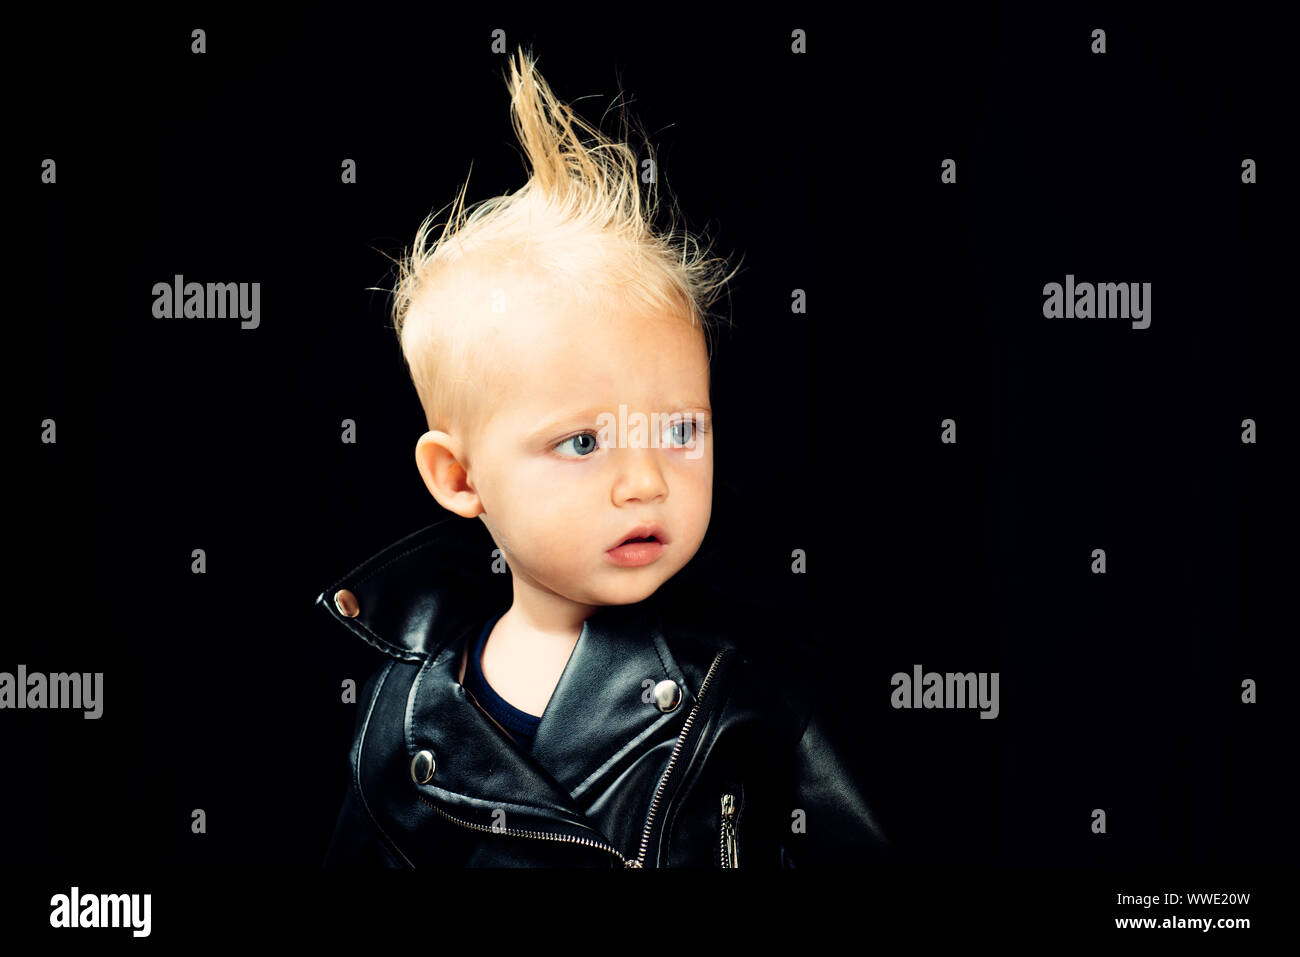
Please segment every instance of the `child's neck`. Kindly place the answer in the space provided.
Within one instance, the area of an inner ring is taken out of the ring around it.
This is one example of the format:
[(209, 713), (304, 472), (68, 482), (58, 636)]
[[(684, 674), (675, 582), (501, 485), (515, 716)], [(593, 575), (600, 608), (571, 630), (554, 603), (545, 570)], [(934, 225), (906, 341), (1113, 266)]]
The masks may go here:
[[(568, 623), (560, 630), (541, 630), (524, 615), (516, 615), (513, 605), (495, 624), (486, 642), (480, 664), (484, 679), (500, 697), (516, 708), (535, 716), (542, 714), (564, 670), (581, 634), (583, 622)], [(467, 659), (462, 659), (460, 680), (463, 684)]]

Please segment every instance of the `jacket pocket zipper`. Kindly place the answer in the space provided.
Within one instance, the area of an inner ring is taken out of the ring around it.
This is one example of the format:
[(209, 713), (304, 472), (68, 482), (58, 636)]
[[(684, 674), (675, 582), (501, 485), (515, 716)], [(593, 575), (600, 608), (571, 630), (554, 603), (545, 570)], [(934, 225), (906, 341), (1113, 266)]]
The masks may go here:
[(724, 793), (721, 799), (721, 867), (726, 868), (738, 868), (738, 844), (736, 832), (737, 804), (735, 795), (731, 793)]
[(542, 831), (515, 829), (496, 829), (476, 823), (461, 820), (447, 813), (426, 799), (422, 794), (417, 794), (419, 798), (442, 817), (448, 820), (467, 828), (496, 835), (506, 835), (577, 843), (607, 851), (615, 856), (626, 866), (632, 866), (633, 862), (628, 861), (618, 850), (608, 844), (591, 839)]
[(684, 723), (665, 770), (656, 789), (648, 813), (637, 858), (626, 863), (627, 867), (643, 868), (654, 819), (661, 796), (698, 711), (705, 698), (708, 687), (720, 661), (730, 649), (724, 647), (716, 655), (701, 685), (697, 701)]

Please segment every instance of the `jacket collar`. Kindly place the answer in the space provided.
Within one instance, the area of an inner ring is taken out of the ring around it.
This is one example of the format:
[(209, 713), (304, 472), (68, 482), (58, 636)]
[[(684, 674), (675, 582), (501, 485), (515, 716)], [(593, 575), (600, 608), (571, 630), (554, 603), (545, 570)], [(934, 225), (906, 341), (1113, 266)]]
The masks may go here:
[[(655, 745), (674, 739), (698, 692), (670, 651), (657, 595), (632, 605), (603, 607), (588, 618), (540, 721), (531, 751), (521, 751), (475, 703), (457, 679), (461, 652), (490, 617), (508, 608), (512, 598), (511, 575), (492, 571), (505, 563), (492, 555), (495, 545), (480, 521), (451, 516), (426, 527), (383, 549), (322, 592), (315, 601), (355, 634), (396, 661), (421, 664), (408, 696), (404, 725), (406, 760), (425, 748), (435, 754), (436, 772), (422, 789), (473, 823), (491, 826), (494, 809), (567, 822), (589, 831), (583, 814), (584, 796), (601, 793), (598, 786)], [(669, 713), (660, 712), (648, 690), (662, 680), (673, 680), (681, 691), (681, 702)]]

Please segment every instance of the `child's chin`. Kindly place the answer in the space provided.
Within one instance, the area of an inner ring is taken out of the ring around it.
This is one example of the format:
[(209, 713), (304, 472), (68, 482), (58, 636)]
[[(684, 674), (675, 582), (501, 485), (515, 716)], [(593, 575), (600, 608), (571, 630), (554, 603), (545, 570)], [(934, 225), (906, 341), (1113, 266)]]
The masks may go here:
[(598, 593), (600, 604), (609, 605), (623, 605), (634, 604), (644, 600), (652, 595), (658, 588), (661, 583), (658, 576), (645, 575), (642, 581), (636, 582), (627, 582), (619, 587), (605, 588)]

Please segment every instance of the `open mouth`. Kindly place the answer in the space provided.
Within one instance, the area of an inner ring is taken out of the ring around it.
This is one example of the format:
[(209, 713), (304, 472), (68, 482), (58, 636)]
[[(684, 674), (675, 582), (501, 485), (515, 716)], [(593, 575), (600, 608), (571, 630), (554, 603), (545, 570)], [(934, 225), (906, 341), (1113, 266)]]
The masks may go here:
[(657, 543), (661, 545), (668, 545), (668, 539), (663, 530), (657, 523), (643, 523), (628, 530), (623, 539), (619, 540), (611, 549), (620, 548), (626, 545), (637, 544)]
[(668, 540), (661, 527), (653, 523), (647, 523), (631, 529), (622, 540), (606, 551), (607, 560), (616, 565), (624, 567), (635, 567), (649, 564), (657, 560), (665, 550)]
[(641, 538), (628, 540), (614, 548), (608, 550), (605, 557), (612, 564), (623, 567), (637, 567), (650, 564), (658, 559), (665, 551), (665, 545), (656, 538)]

